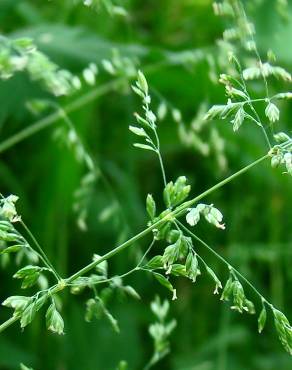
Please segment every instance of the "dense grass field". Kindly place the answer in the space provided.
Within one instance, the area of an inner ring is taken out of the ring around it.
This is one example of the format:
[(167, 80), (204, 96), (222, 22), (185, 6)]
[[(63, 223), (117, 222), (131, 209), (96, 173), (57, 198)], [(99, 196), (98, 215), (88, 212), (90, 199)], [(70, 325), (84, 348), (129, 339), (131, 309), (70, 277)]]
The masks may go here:
[(292, 329), (289, 323), (292, 313), (292, 217), (291, 213), (292, 155), (291, 132), (292, 3), (284, 0), (227, 0), (214, 2), (210, 0), (42, 0), (0, 0), (0, 260), (0, 369), (71, 370), (279, 370), (291, 370)]

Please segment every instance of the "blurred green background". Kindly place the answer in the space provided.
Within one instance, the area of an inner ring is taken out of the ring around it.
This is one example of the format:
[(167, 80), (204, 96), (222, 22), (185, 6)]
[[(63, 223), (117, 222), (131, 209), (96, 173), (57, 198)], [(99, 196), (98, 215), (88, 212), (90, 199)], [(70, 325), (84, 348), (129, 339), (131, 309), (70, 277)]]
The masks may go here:
[[(134, 123), (133, 113), (139, 109), (139, 102), (126, 84), (113, 88), (68, 115), (103, 174), (91, 192), (88, 204), (88, 232), (82, 232), (76, 225), (76, 214), (73, 210), (74, 195), (86, 170), (75, 158), (70, 149), (54, 139), (54, 131), (65, 123), (60, 120), (0, 154), (0, 186), (2, 194), (18, 194), (20, 212), (41, 243), (51, 260), (64, 277), (86, 264), (94, 253), (102, 254), (144, 228), (147, 221), (144, 204), (147, 193), (152, 193), (156, 199), (161, 198), (162, 184), (158, 163), (151, 153), (135, 150), (128, 126)], [(128, 0), (122, 3), (129, 13), (129, 18), (111, 16), (103, 9), (97, 12), (68, 0), (41, 1), (0, 0), (0, 32), (7, 37), (32, 37), (39, 48), (60, 66), (79, 76), (91, 61), (99, 65), (96, 88), (119, 77), (109, 75), (102, 68), (101, 60), (111, 58), (113, 49), (119, 50), (120, 54), (131, 58), (144, 70), (152, 90), (153, 106), (157, 107), (161, 99), (167, 99), (169, 106), (180, 110), (186, 130), (191, 130), (191, 123), (202, 108), (225, 101), (224, 89), (213, 81), (222, 71), (218, 59), (219, 53), (216, 44), (226, 26), (224, 19), (215, 17), (212, 10), (212, 2), (207, 0)], [(200, 226), (198, 234), (236, 266), (278, 307), (291, 317), (292, 312), (291, 267), (292, 248), (291, 179), (264, 163), (212, 195), (206, 202), (215, 204), (224, 214), (227, 227), (225, 232), (214, 230), (207, 225)], [(42, 315), (22, 333), (16, 325), (0, 335), (0, 370), (18, 369), (20, 361), (39, 370), (114, 370), (121, 359), (128, 361), (130, 369), (142, 369), (152, 353), (152, 343), (146, 328), (154, 320), (148, 307), (156, 292), (163, 297), (172, 298), (158, 284), (141, 273), (126, 279), (141, 295), (142, 301), (114, 299), (111, 308), (120, 322), (121, 334), (115, 334), (106, 322), (97, 321), (89, 324), (84, 321), (86, 293), (79, 296), (66, 296), (63, 308), (66, 336), (58, 337), (47, 332)], [(179, 278), (175, 283), (179, 297), (171, 306), (171, 315), (177, 319), (178, 324), (171, 341), (172, 353), (154, 369), (169, 370), (291, 370), (291, 360), (279, 343), (271, 318), (264, 333), (259, 336), (255, 318), (233, 312), (212, 293), (212, 281), (202, 276), (195, 285)], [(247, 124), (235, 135), (227, 121), (210, 122), (199, 131), (194, 144), (188, 144), (180, 134), (178, 123), (169, 114), (159, 127), (168, 180), (185, 174), (192, 185), (192, 195), (197, 194), (265, 153), (266, 147), (260, 132), (252, 125)], [(0, 133), (2, 141), (38, 120), (26, 109), (26, 102), (33, 98), (53, 99), (41, 86), (21, 73), (9, 80), (0, 82)], [(292, 23), (276, 11), (277, 1), (246, 1), (249, 15), (256, 25), (258, 43), (262, 54), (271, 48), (278, 57), (277, 63), (291, 70), (292, 60)], [(148, 245), (145, 239), (111, 260), (110, 274), (121, 274), (134, 266), (138, 255)], [(1, 283), (0, 299), (20, 293), (19, 284), (9, 278), (17, 268), (12, 258), (10, 263), (0, 270)], [(281, 120), (275, 131), (286, 130), (290, 133), (292, 107), (290, 102), (283, 104)], [(228, 277), (225, 268), (202, 250), (203, 254), (224, 281)], [(72, 97), (57, 99), (63, 107), (96, 87), (85, 86)], [(273, 80), (271, 90), (277, 92), (290, 89)], [(7, 320), (9, 312), (6, 308), (0, 308), (0, 320)], [(260, 85), (253, 84), (255, 95), (261, 94)], [(224, 150), (218, 149), (218, 140), (224, 144)]]

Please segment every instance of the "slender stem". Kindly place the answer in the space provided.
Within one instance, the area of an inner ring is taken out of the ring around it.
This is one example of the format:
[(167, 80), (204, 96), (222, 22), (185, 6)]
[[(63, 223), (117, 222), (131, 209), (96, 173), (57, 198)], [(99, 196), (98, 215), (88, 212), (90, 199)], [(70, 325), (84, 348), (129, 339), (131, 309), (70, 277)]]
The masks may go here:
[(6, 321), (1, 324), (0, 327), (0, 333), (4, 331), (9, 327), (20, 319), (20, 317), (16, 315), (13, 316)]
[(164, 186), (164, 188), (167, 184), (166, 176), (163, 162), (162, 157), (160, 151), (157, 151), (157, 153), (159, 161), (162, 174)]
[[(25, 128), (9, 138), (3, 141), (0, 145), (0, 153), (2, 153), (18, 143), (40, 131), (50, 126), (57, 121), (63, 117), (62, 111), (58, 110), (33, 124)], [(107, 93), (118, 86), (122, 82), (124, 81), (124, 78), (120, 78), (109, 82), (94, 89), (78, 98), (74, 101), (68, 104), (64, 108), (64, 110), (67, 114), (77, 110), (83, 106), (89, 103), (99, 97)]]
[(104, 261), (109, 259), (115, 255), (119, 253), (130, 246), (138, 240), (142, 238), (148, 234), (153, 230), (157, 228), (161, 225), (168, 221), (169, 221), (169, 215), (167, 215), (141, 232), (136, 235), (127, 241), (110, 251), (101, 257), (99, 259), (92, 262), (66, 279), (65, 280), (66, 284), (69, 284), (78, 278), (84, 275), (94, 268), (99, 264)]
[[(263, 65), (259, 52), (257, 47), (253, 33), (251, 33), (251, 39), (255, 47), (254, 50), (256, 56), (260, 65), (261, 73), (265, 86), (266, 94), (266, 96), (269, 100), (269, 89), (267, 79), (263, 71), (262, 65)], [(245, 9), (242, 3), (240, 2), (241, 3), (237, 3), (239, 8), (240, 8), (242, 13), (244, 17), (246, 22), (248, 23), (249, 21), (245, 11)], [(240, 10), (239, 11), (240, 13)]]
[(157, 144), (156, 149), (157, 149), (156, 152), (158, 156), (160, 166), (162, 174), (163, 179), (164, 187), (167, 185), (166, 174), (164, 165), (160, 150), (160, 142), (159, 137), (157, 133), (156, 128), (153, 129), (154, 132)]
[(136, 269), (137, 268), (139, 268), (141, 266), (145, 259), (148, 254), (154, 245), (156, 241), (156, 240), (154, 237), (153, 239), (146, 251), (137, 265)]
[[(198, 241), (203, 245), (222, 262), (229, 267), (230, 266), (231, 266), (225, 259), (206, 243), (195, 234), (186, 227), (183, 223), (178, 220), (177, 219), (177, 224), (186, 232), (191, 236)], [(234, 270), (236, 270), (235, 268)]]
[(44, 263), (53, 273), (58, 281), (62, 280), (61, 279), (59, 275), (50, 261), (45, 253), (37, 240), (33, 234), (22, 219), (21, 221), (20, 219), (20, 223), (25, 230), (28, 235), (33, 242), (36, 247), (40, 253), (40, 257), (41, 256)]
[(196, 197), (189, 201), (185, 202), (175, 210), (171, 212), (164, 217), (141, 232), (119, 246), (107, 253), (99, 259), (92, 262), (74, 274), (65, 281), (68, 283), (70, 283), (79, 277), (85, 274), (94, 268), (103, 261), (108, 259), (125, 249), (141, 238), (145, 236), (155, 229), (162, 225), (164, 223), (171, 220), (173, 218), (179, 217), (185, 213), (189, 207), (196, 203), (200, 200), (213, 192), (231, 181), (237, 177), (250, 169), (264, 160), (270, 156), (266, 155), (235, 173), (204, 192)]
[[(159, 137), (157, 133), (156, 125), (153, 123), (149, 122), (149, 126), (150, 126), (155, 137), (156, 143), (156, 145), (150, 137), (148, 137), (151, 141), (151, 143), (158, 157), (161, 170), (163, 179), (164, 186), (166, 186), (167, 182), (166, 177), (165, 170), (162, 158), (160, 151), (160, 142)], [(147, 112), (151, 111), (150, 110), (149, 104), (147, 101), (143, 107), (143, 108), (145, 111), (146, 117), (146, 121), (147, 119)]]
[(262, 123), (259, 116), (252, 103), (249, 104), (249, 105), (251, 109), (255, 115), (257, 119), (260, 124), (260, 126), (262, 130), (267, 143), (270, 149), (272, 148), (270, 147), (272, 147), (268, 136), (263, 124)]
[(205, 242), (192, 232), (182, 223), (178, 220), (177, 219), (177, 224), (187, 233), (205, 247), (210, 252), (214, 255), (222, 262), (233, 272), (238, 276), (266, 303), (270, 306), (272, 307), (272, 306), (262, 295), (250, 281), (246, 278), (234, 267), (211, 247)]
[[(186, 213), (187, 209), (192, 205), (213, 192), (247, 171), (264, 160), (270, 156), (266, 155), (235, 173), (204, 192), (191, 200), (184, 203), (174, 211), (170, 212), (165, 216), (147, 228), (130, 239), (107, 253), (100, 258), (92, 262), (75, 273), (68, 278), (64, 280), (50, 290), (50, 294), (54, 294), (63, 289), (69, 284), (71, 284), (75, 280), (88, 272), (93, 269), (102, 262), (111, 258), (122, 251), (129, 247), (138, 240), (142, 238), (148, 234), (152, 231), (165, 223), (175, 219), (181, 216)], [(15, 322), (19, 318), (13, 319), (15, 320), (10, 319), (3, 323), (0, 327), (0, 333)], [(226, 263), (224, 259), (219, 254), (218, 257)], [(210, 248), (211, 251), (217, 253)]]
[[(153, 239), (146, 251), (143, 255), (137, 266), (136, 266), (127, 272), (117, 277), (122, 278), (126, 277), (135, 272), (141, 270), (140, 266), (141, 266), (147, 255), (150, 251), (155, 243), (155, 241), (157, 240)], [(101, 280), (94, 284), (93, 287), (96, 285), (107, 283), (112, 281), (115, 277), (112, 277), (112, 278)], [(74, 286), (78, 286), (78, 284), (74, 284), (74, 282), (66, 285)]]
[(271, 148), (271, 144), (268, 136), (263, 124), (262, 123), (260, 118), (252, 103), (252, 100), (248, 91), (247, 86), (245, 82), (241, 65), (237, 59), (235, 57), (235, 63), (238, 69), (239, 74), (242, 82), (244, 92), (248, 98), (247, 103), (250, 108), (254, 114), (262, 131), (263, 131), (264, 136), (269, 148), (270, 150)]
[[(83, 159), (85, 163), (85, 164), (90, 172), (96, 173), (96, 167), (93, 160), (86, 149), (77, 132), (71, 120), (66, 112), (63, 108), (56, 104), (54, 104), (55, 108), (61, 112), (61, 115), (69, 130), (73, 132), (75, 134), (78, 144), (80, 147), (83, 153)], [(100, 172), (99, 168), (97, 172)]]
[(246, 172), (253, 167), (257, 165), (266, 159), (271, 155), (267, 154), (266, 155), (262, 157), (250, 164), (243, 168), (237, 172), (226, 178), (215, 185), (189, 201), (185, 202), (172, 213), (176, 216), (180, 215), (180, 212), (184, 212), (185, 210), (193, 205), (203, 198), (230, 182), (239, 176)]
[(243, 101), (243, 104), (248, 104), (256, 102), (264, 102), (268, 99), (264, 98), (261, 98), (255, 99), (248, 98), (250, 99)]
[[(20, 233), (15, 229), (16, 231), (20, 236), (28, 245), (33, 252), (36, 253), (43, 262), (47, 268), (48, 267), (51, 270), (59, 282), (60, 278), (57, 273), (53, 266), (47, 257), (45, 253), (36, 239), (25, 223), (22, 219), (20, 219), (20, 223), (33, 242), (40, 253), (39, 253), (30, 246), (30, 245)], [(0, 198), (5, 199), (4, 195), (0, 192)]]
[[(63, 113), (59, 110), (55, 112), (50, 114), (44, 118), (18, 132), (7, 139), (0, 143), (0, 154), (4, 152), (15, 145), (31, 136), (40, 131), (50, 126), (63, 117)], [(128, 81), (130, 79), (126, 77), (120, 77), (95, 88), (92, 90), (79, 97), (75, 100), (64, 106), (63, 111), (67, 114), (71, 113), (79, 109), (85, 105), (95, 100), (99, 97), (102, 96), (115, 89), (120, 85)], [(149, 73), (169, 64), (166, 60), (161, 62), (155, 63), (149, 65), (144, 68)]]

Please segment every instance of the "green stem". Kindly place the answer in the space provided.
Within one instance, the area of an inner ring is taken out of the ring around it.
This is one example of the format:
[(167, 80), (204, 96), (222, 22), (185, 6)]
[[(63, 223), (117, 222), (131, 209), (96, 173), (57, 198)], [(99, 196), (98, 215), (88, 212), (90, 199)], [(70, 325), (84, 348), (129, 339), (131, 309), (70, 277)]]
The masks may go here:
[(271, 307), (273, 307), (262, 295), (250, 281), (246, 278), (234, 267), (225, 259), (212, 248), (205, 242), (192, 232), (182, 223), (178, 220), (177, 219), (177, 224), (187, 233), (205, 247), (210, 252), (214, 255), (222, 262), (227, 266), (230, 271), (234, 273), (244, 281), (261, 299), (262, 300)]
[(136, 235), (127, 241), (110, 251), (101, 257), (99, 259), (92, 262), (65, 280), (66, 284), (70, 284), (71, 283), (78, 278), (84, 275), (94, 268), (99, 264), (104, 261), (109, 259), (115, 255), (119, 253), (130, 246), (138, 240), (142, 238), (148, 234), (154, 229), (158, 228), (161, 225), (169, 220), (169, 216), (166, 216), (149, 227)]
[[(15, 145), (31, 136), (40, 131), (50, 126), (58, 120), (63, 118), (63, 112), (58, 110), (33, 124), (27, 127), (0, 143), (0, 154), (4, 152)], [(63, 110), (66, 114), (71, 113), (81, 108), (85, 105), (95, 100), (99, 97), (102, 96), (115, 89), (120, 85), (126, 82), (131, 78), (127, 77), (119, 77), (98, 87), (97, 87), (81, 96), (64, 107)], [(169, 64), (166, 60), (161, 62), (155, 63), (148, 65), (143, 69), (149, 73), (154, 71)]]
[[(64, 118), (64, 115), (62, 111), (58, 110), (33, 124), (25, 128), (9, 138), (3, 141), (0, 145), (0, 153), (4, 152), (13, 146), (40, 131), (50, 126), (54, 123), (60, 119)], [(83, 106), (93, 101), (97, 98), (109, 92), (115, 88), (121, 83), (124, 82), (125, 78), (119, 78), (98, 87), (76, 99), (76, 100), (66, 105), (63, 110), (67, 114), (73, 112), (77, 110)]]
[(160, 142), (159, 137), (157, 133), (156, 128), (153, 129), (156, 141), (156, 151), (159, 161), (160, 166), (163, 179), (164, 187), (167, 185), (166, 174), (164, 165), (160, 150)]
[(157, 153), (159, 161), (160, 166), (163, 179), (164, 187), (166, 187), (167, 183), (165, 170), (162, 157), (160, 151), (157, 151)]
[(68, 283), (70, 283), (79, 277), (85, 274), (94, 268), (99, 264), (104, 261), (112, 257), (128, 247), (141, 238), (149, 234), (152, 230), (157, 228), (166, 222), (171, 220), (173, 218), (179, 217), (185, 213), (189, 207), (196, 203), (200, 200), (213, 192), (231, 181), (269, 157), (269, 155), (265, 155), (259, 159), (230, 176), (204, 192), (191, 200), (183, 203), (180, 207), (166, 215), (166, 216), (150, 226), (124, 243), (109, 252), (97, 260), (92, 262), (88, 265), (74, 274), (65, 281)]
[(0, 333), (4, 331), (9, 327), (20, 319), (20, 317), (16, 315), (13, 316), (6, 321), (0, 325)]
[(267, 154), (266, 155), (260, 158), (254, 162), (248, 165), (237, 172), (228, 177), (215, 185), (207, 190), (196, 197), (189, 201), (185, 202), (172, 213), (176, 216), (180, 216), (180, 212), (184, 212), (185, 210), (193, 205), (203, 198), (207, 196), (216, 190), (220, 188), (226, 184), (230, 182), (239, 176), (246, 172), (253, 167), (257, 165), (266, 159), (270, 157), (270, 156), (271, 155)]
[(242, 68), (238, 60), (236, 58), (234, 59), (239, 72), (241, 81), (242, 81), (243, 87), (244, 92), (248, 98), (247, 103), (250, 108), (254, 114), (258, 122), (258, 124), (262, 131), (264, 135), (266, 141), (268, 145), (269, 149), (271, 149), (271, 144), (269, 138), (265, 129), (258, 114), (253, 105), (252, 100), (248, 91), (247, 86), (244, 79), (243, 74)]
[(38, 250), (42, 259), (44, 263), (52, 272), (58, 281), (62, 280), (61, 279), (54, 267), (48, 258), (37, 240), (33, 234), (24, 222), (23, 220), (20, 220), (20, 223), (25, 230), (28, 235)]
[[(143, 255), (137, 266), (136, 266), (127, 272), (123, 274), (118, 276), (119, 278), (123, 278), (128, 276), (137, 271), (141, 270), (140, 266), (141, 266), (147, 255), (150, 251), (155, 243), (156, 240), (154, 238)], [(97, 285), (111, 282), (115, 277), (111, 277), (113, 278), (110, 278), (98, 281), (95, 285)], [(74, 283), (73, 283), (69, 285), (72, 286), (74, 286)], [(78, 286), (78, 284), (75, 285)], [(66, 284), (68, 285), (70, 284)], [(94, 288), (94, 285), (93, 286)]]
[[(15, 229), (18, 234), (19, 234), (21, 238), (23, 238), (28, 245), (31, 250), (38, 255), (38, 257), (42, 260), (46, 267), (50, 269), (57, 279), (59, 282), (60, 278), (56, 271), (47, 257), (45, 253), (36, 239), (32, 233), (22, 219), (20, 219), (20, 223), (25, 230), (28, 235), (31, 239), (40, 253), (39, 253), (30, 246), (30, 245), (20, 233)], [(0, 198), (5, 199), (2, 193), (0, 191)]]
[[(111, 258), (117, 254), (121, 252), (130, 246), (138, 240), (142, 238), (148, 234), (152, 231), (165, 223), (170, 221), (185, 214), (188, 208), (192, 205), (196, 203), (200, 200), (226, 184), (247, 171), (264, 160), (270, 156), (266, 155), (235, 173), (224, 180), (218, 183), (214, 186), (191, 200), (184, 203), (174, 211), (170, 212), (165, 216), (147, 228), (130, 239), (107, 253), (97, 260), (92, 262), (69, 277), (61, 282), (50, 290), (50, 294), (52, 295), (64, 289), (67, 285), (72, 283), (73, 281), (89, 272), (102, 262)], [(9, 319), (0, 326), (0, 333), (16, 321), (18, 319)], [(227, 260), (226, 262), (218, 253), (218, 258), (228, 264)], [(207, 246), (213, 253), (217, 253), (213, 249)]]

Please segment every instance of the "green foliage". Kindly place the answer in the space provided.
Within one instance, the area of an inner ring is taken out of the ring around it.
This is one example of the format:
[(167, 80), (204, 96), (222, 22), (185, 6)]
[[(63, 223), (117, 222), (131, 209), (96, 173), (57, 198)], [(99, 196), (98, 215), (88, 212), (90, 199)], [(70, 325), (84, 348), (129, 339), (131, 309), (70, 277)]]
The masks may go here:
[(199, 204), (196, 208), (194, 208), (190, 209), (186, 217), (186, 220), (189, 225), (194, 226), (200, 221), (200, 215), (202, 214), (206, 220), (207, 221), (217, 227), (224, 230), (225, 229), (225, 225), (220, 223), (223, 221), (223, 216), (221, 212), (216, 208), (212, 205)]
[(21, 370), (34, 370), (31, 368), (29, 368), (23, 364), (21, 364), (20, 367)]
[(27, 71), (32, 80), (40, 81), (51, 93), (57, 96), (66, 95), (73, 92), (78, 81), (69, 71), (60, 69), (57, 65), (50, 61), (46, 55), (38, 51), (32, 40), (28, 38), (22, 38), (11, 40), (1, 36), (0, 43), (1, 50), (0, 61), (0, 79), (10, 79), (16, 72), (23, 71)]
[(154, 301), (152, 301), (151, 305), (151, 309), (157, 320), (157, 321), (149, 326), (149, 332), (154, 342), (154, 352), (152, 357), (148, 364), (146, 365), (145, 369), (149, 369), (153, 367), (156, 363), (160, 361), (169, 353), (170, 349), (169, 338), (176, 326), (176, 321), (172, 320), (168, 322), (166, 322), (169, 311), (170, 306), (168, 301), (166, 300), (162, 302), (158, 296), (156, 296)]
[(123, 16), (123, 17), (127, 16), (127, 12), (126, 11), (123, 7), (116, 5), (115, 4), (113, 1), (109, 0), (78, 0), (81, 1), (86, 6), (91, 7), (94, 9), (99, 10), (103, 6), (110, 15), (114, 15)]
[(49, 307), (46, 313), (46, 323), (48, 330), (49, 330), (60, 335), (63, 334), (64, 334), (64, 323), (63, 319), (61, 315), (58, 311), (54, 302), (49, 306)]
[(176, 206), (181, 203), (187, 198), (189, 194), (191, 189), (191, 185), (186, 185), (187, 180), (185, 176), (181, 176), (173, 183), (172, 181), (167, 184), (164, 190), (163, 195), (164, 201), (166, 206), (169, 208)]

